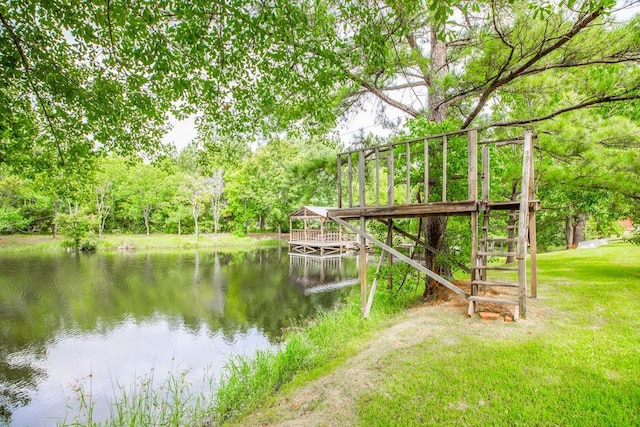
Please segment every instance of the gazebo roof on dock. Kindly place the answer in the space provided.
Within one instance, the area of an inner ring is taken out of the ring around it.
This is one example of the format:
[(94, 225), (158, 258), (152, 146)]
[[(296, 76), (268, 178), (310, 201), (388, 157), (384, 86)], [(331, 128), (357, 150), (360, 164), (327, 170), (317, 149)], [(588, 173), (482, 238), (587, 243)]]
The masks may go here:
[(289, 215), (289, 219), (323, 219), (323, 220), (328, 218), (328, 210), (335, 209), (337, 208), (333, 207), (310, 206), (304, 206)]

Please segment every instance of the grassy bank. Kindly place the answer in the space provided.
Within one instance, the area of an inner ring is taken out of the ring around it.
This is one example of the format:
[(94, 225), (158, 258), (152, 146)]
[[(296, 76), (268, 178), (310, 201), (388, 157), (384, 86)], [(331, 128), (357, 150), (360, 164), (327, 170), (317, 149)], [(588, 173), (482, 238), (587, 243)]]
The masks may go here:
[[(201, 235), (196, 243), (194, 235), (185, 235), (153, 234), (149, 236), (132, 234), (104, 235), (97, 243), (96, 250), (135, 250), (180, 248), (184, 249), (193, 248), (228, 247), (262, 247), (282, 244), (275, 234), (257, 234), (241, 237), (226, 233), (216, 235), (210, 234)], [(0, 252), (25, 252), (64, 251), (63, 238), (54, 239), (50, 236), (36, 235), (9, 235), (0, 237)]]
[(539, 257), (539, 300), (529, 302), (529, 317), (517, 323), (489, 322), (464, 318), (465, 305), (429, 307), (404, 312), (388, 322), (385, 330), (373, 332), (364, 344), (366, 350), (333, 366), (336, 370), (322, 379), (285, 390), (247, 417), (236, 421), (238, 425), (274, 425), (295, 419), (299, 425), (466, 425), (640, 425), (640, 306), (640, 247), (626, 244), (615, 244), (590, 250), (579, 250), (544, 254)]
[[(380, 373), (381, 383), (375, 390), (368, 390), (360, 394), (356, 410), (359, 423), (369, 425), (634, 425), (640, 424), (640, 305), (640, 247), (617, 244), (590, 250), (581, 250), (541, 255), (539, 268), (540, 300), (530, 305), (531, 318), (517, 325), (499, 323), (487, 325), (488, 334), (459, 326), (447, 332), (449, 340), (437, 335), (413, 347), (392, 355)], [(510, 329), (524, 332), (525, 324), (538, 323), (538, 328), (523, 334), (512, 334)]]

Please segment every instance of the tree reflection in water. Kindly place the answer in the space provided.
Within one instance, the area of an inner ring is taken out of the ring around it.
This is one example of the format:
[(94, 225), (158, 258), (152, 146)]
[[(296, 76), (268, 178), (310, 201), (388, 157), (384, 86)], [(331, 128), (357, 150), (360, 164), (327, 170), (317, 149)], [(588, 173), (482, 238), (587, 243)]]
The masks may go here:
[[(5, 254), (0, 261), (3, 274), (0, 281), (0, 424), (56, 425), (56, 418), (65, 415), (65, 399), (59, 391), (67, 391), (70, 383), (91, 374), (93, 391), (104, 387), (109, 395), (114, 377), (122, 382), (153, 369), (159, 373), (166, 367), (181, 367), (221, 369), (230, 354), (249, 354), (258, 349), (277, 345), (283, 330), (302, 318), (313, 316), (319, 308), (329, 309), (342, 299), (348, 288), (321, 293), (304, 293), (310, 285), (300, 287), (286, 251), (277, 248), (241, 252), (197, 251), (179, 251), (82, 254)], [(354, 277), (357, 273), (354, 260), (344, 260), (342, 272), (329, 269), (326, 277)]]

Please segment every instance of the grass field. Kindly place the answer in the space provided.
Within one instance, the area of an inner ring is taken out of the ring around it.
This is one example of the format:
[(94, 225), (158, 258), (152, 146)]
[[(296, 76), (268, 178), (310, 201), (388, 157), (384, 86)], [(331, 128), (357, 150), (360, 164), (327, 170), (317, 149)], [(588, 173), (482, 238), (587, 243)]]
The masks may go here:
[[(623, 426), (640, 425), (640, 247), (616, 243), (595, 249), (542, 254), (539, 259), (539, 301), (530, 304), (530, 318), (518, 324), (493, 323), (478, 335), (477, 328), (452, 327), (447, 333), (447, 340), (437, 334), (422, 343), (393, 354), (379, 373), (381, 382), (376, 389), (363, 392), (358, 399), (357, 413), (360, 425), (550, 425)], [(524, 326), (536, 322), (536, 328)]]

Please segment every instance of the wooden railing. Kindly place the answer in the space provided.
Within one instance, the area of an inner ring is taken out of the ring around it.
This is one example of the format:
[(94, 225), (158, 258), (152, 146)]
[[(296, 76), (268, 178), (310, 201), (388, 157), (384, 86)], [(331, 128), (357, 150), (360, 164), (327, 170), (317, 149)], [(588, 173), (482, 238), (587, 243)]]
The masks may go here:
[(323, 242), (327, 243), (334, 242), (355, 241), (356, 239), (355, 234), (337, 230), (319, 230), (315, 229), (299, 230), (292, 229), (290, 232), (290, 241), (305, 242)]
[[(478, 180), (478, 129), (471, 129), (442, 134), (427, 136), (410, 140), (340, 153), (337, 159), (338, 181), (338, 207), (392, 206), (402, 204), (455, 201), (460, 200), (476, 200)], [(467, 152), (466, 158), (458, 158), (461, 152)]]

